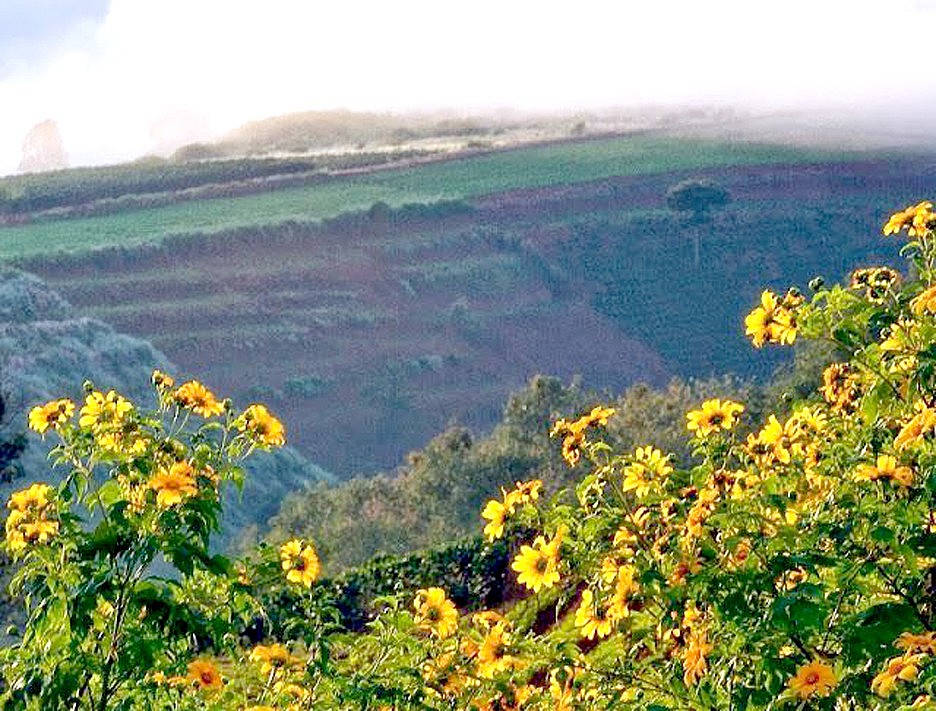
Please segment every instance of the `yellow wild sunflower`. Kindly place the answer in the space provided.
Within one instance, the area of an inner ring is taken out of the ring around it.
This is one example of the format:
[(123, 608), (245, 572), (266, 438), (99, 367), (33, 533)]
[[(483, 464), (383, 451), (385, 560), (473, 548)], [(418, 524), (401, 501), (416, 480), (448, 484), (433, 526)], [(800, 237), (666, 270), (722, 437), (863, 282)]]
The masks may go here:
[(489, 520), (482, 531), (490, 542), (503, 536), (508, 510), (507, 506), (503, 502), (493, 499), (488, 501), (485, 507), (481, 513), (482, 517)]
[(518, 573), (518, 582), (536, 593), (543, 588), (550, 588), (560, 581), (559, 568), (559, 548), (563, 532), (559, 531), (548, 543), (543, 536), (538, 536), (532, 545), (523, 545), (520, 552), (511, 564), (511, 568)]
[(876, 675), (871, 682), (871, 691), (882, 697), (887, 697), (896, 688), (898, 681), (913, 681), (919, 674), (919, 664), (928, 657), (924, 654), (908, 654), (898, 657), (894, 657), (889, 660), (885, 669)]
[(285, 428), (281, 421), (272, 415), (263, 404), (251, 404), (237, 419), (235, 423), (240, 431), (249, 433), (257, 438), (263, 445), (278, 447), (285, 445)]
[(883, 235), (896, 234), (905, 229), (910, 237), (921, 237), (927, 235), (931, 230), (931, 226), (936, 220), (936, 215), (931, 210), (934, 205), (926, 200), (915, 205), (908, 207), (903, 210), (893, 214), (883, 228)]
[(828, 665), (818, 660), (815, 660), (798, 668), (794, 677), (789, 680), (789, 686), (800, 699), (808, 699), (814, 696), (823, 697), (828, 696), (838, 683), (834, 670)]
[(69, 399), (59, 399), (32, 408), (28, 416), (29, 427), (42, 435), (49, 429), (57, 429), (64, 424), (73, 416), (75, 409), (75, 403)]
[(99, 391), (92, 391), (86, 398), (85, 404), (81, 407), (79, 422), (79, 427), (96, 430), (101, 427), (118, 427), (122, 425), (128, 415), (133, 409), (133, 404), (114, 390), (110, 390), (105, 394)]
[(216, 690), (222, 688), (223, 682), (219, 671), (213, 663), (207, 660), (195, 660), (188, 665), (188, 673), (187, 678), (198, 690)]
[(429, 587), (431, 588), (418, 590), (413, 603), (415, 610), (415, 620), (418, 627), (423, 630), (429, 632), (440, 639), (444, 639), (452, 635), (456, 631), (458, 623), (458, 615), (457, 610), (453, 602), (447, 598), (444, 589), (437, 587)]
[(280, 546), (281, 567), (286, 573), (286, 578), (288, 582), (302, 585), (308, 588), (317, 580), (321, 570), (321, 565), (314, 546), (299, 539), (293, 539)]
[(917, 634), (909, 632), (904, 632), (898, 638), (895, 643), (896, 648), (903, 650), (908, 653), (924, 653), (932, 655), (936, 653), (936, 632), (926, 632)]
[(856, 470), (855, 477), (856, 481), (874, 481), (885, 478), (902, 487), (908, 487), (912, 485), (914, 480), (914, 472), (909, 466), (898, 465), (896, 457), (889, 455), (879, 455), (875, 464), (860, 464)]
[(574, 624), (580, 631), (582, 637), (591, 640), (596, 637), (603, 639), (611, 634), (614, 624), (614, 619), (609, 615), (607, 607), (597, 603), (592, 590), (587, 588), (582, 592), (580, 604), (575, 613)]
[(174, 393), (175, 400), (182, 406), (203, 417), (208, 418), (222, 414), (224, 410), (223, 404), (217, 400), (216, 396), (201, 383), (195, 380), (191, 380), (181, 385)]
[(738, 416), (744, 411), (744, 406), (730, 400), (721, 400), (716, 398), (703, 401), (701, 409), (687, 412), (687, 427), (689, 431), (695, 432), (697, 437), (706, 437), (720, 430), (730, 430), (734, 425)]
[(186, 499), (198, 495), (198, 489), (192, 466), (186, 462), (175, 462), (168, 469), (162, 468), (148, 481), (148, 487), (156, 492), (156, 503), (159, 508), (169, 508), (181, 503)]
[(278, 673), (280, 670), (300, 664), (301, 660), (291, 654), (285, 645), (278, 643), (268, 645), (257, 644), (250, 652), (249, 661), (260, 664), (261, 675), (268, 676), (272, 673)]
[(477, 674), (483, 678), (491, 678), (501, 671), (522, 667), (521, 659), (511, 653), (512, 636), (505, 622), (500, 622), (492, 626), (487, 632), (477, 652)]
[(30, 510), (40, 510), (45, 508), (49, 503), (53, 490), (50, 485), (42, 483), (36, 483), (23, 490), (13, 493), (8, 502), (7, 507), (13, 510), (24, 512)]
[(624, 491), (633, 491), (638, 498), (642, 498), (648, 495), (653, 488), (658, 487), (668, 474), (672, 473), (673, 468), (670, 464), (668, 455), (664, 455), (660, 450), (649, 446), (637, 448), (633, 457), (633, 461), (623, 469), (624, 477), (622, 487)]

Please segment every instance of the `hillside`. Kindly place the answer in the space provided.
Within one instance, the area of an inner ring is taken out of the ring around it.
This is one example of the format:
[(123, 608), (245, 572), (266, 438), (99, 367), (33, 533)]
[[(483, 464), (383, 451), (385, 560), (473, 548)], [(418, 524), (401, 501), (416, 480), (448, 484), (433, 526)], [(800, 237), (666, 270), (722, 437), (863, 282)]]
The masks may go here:
[[(14, 222), (0, 228), (0, 260), (61, 251), (78, 252), (112, 246), (129, 247), (160, 242), (170, 235), (215, 232), (295, 221), (321, 220), (383, 202), (391, 206), (473, 198), (517, 189), (567, 185), (609, 178), (728, 166), (844, 161), (854, 154), (748, 143), (674, 138), (647, 132), (621, 136), (589, 138), (450, 157), (430, 163), (346, 171), (302, 171), (303, 161), (229, 161), (186, 164), (182, 166), (123, 166), (0, 179), (0, 203), (5, 192), (15, 197), (25, 191), (46, 203), (70, 205), (72, 209), (56, 212), (30, 211), (27, 203)], [(244, 176), (254, 176), (260, 183), (243, 185)], [(200, 185), (195, 191), (177, 186)]]
[[(520, 178), (495, 172), (489, 162), (474, 184), (495, 190), (467, 201), (392, 209), (385, 205), (320, 223), (302, 221), (163, 239), (159, 244), (24, 260), (22, 265), (46, 278), (82, 311), (154, 343), (182, 367), (240, 399), (267, 399), (290, 425), (290, 439), (304, 454), (342, 476), (391, 466), (453, 421), (485, 428), (495, 421), (504, 398), (537, 371), (567, 377), (580, 373), (589, 386), (619, 389), (639, 379), (660, 384), (673, 375), (702, 376), (726, 371), (763, 376), (777, 363), (776, 357), (743, 347), (739, 323), (759, 294), (752, 283), (784, 288), (791, 282), (803, 287), (815, 273), (836, 279), (858, 265), (894, 259), (896, 250), (875, 237), (890, 207), (935, 191), (930, 157), (899, 159), (727, 166), (609, 177), (544, 187), (562, 173), (562, 163), (544, 165), (527, 179), (532, 187), (496, 191)], [(688, 226), (663, 206), (665, 189), (687, 176), (707, 176), (728, 188), (735, 199), (706, 226)], [(693, 262), (693, 230), (701, 242), (701, 264)], [(385, 177), (400, 182), (420, 173), (403, 171)], [(48, 225), (88, 228), (83, 220)], [(599, 169), (570, 166), (568, 175)], [(454, 162), (445, 171), (470, 170)]]

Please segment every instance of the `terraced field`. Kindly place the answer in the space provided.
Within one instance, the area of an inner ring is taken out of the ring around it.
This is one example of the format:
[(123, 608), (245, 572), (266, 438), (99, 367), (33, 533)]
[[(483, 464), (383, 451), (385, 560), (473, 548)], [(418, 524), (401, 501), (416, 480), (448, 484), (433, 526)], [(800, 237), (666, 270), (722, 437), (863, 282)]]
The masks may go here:
[[(452, 421), (483, 426), (495, 420), (507, 394), (539, 371), (566, 377), (581, 374), (589, 385), (618, 389), (639, 379), (659, 383), (674, 375), (692, 376), (729, 371), (765, 375), (777, 362), (777, 353), (746, 348), (739, 324), (757, 297), (755, 284), (785, 288), (790, 278), (802, 288), (815, 273), (837, 278), (856, 266), (892, 259), (897, 242), (880, 239), (879, 228), (890, 209), (936, 192), (930, 157), (885, 161), (766, 165), (658, 173), (485, 194), (458, 211), (376, 210), (322, 224), (290, 223), (68, 257), (37, 257), (25, 263), (89, 315), (103, 318), (120, 330), (150, 339), (183, 369), (243, 401), (265, 399), (289, 424), (289, 439), (314, 460), (340, 475), (389, 467)], [(708, 225), (689, 228), (663, 206), (666, 188), (689, 175), (707, 175), (728, 187), (735, 200)], [(701, 240), (701, 263), (694, 263), (692, 229)]]
[(502, 151), (464, 159), (435, 162), (406, 169), (375, 170), (357, 175), (341, 175), (324, 181), (318, 175), (310, 185), (234, 197), (194, 201), (105, 215), (49, 221), (0, 228), (0, 260), (59, 251), (81, 251), (108, 246), (129, 246), (158, 242), (170, 234), (207, 233), (293, 221), (318, 220), (351, 211), (366, 209), (379, 200), (395, 207), (407, 203), (427, 203), (448, 199), (466, 199), (518, 189), (566, 185), (620, 176), (638, 176), (680, 170), (712, 169), (716, 167), (842, 161), (855, 154), (739, 143), (733, 144), (701, 140), (674, 139), (652, 134), (637, 134), (628, 136), (578, 141)]

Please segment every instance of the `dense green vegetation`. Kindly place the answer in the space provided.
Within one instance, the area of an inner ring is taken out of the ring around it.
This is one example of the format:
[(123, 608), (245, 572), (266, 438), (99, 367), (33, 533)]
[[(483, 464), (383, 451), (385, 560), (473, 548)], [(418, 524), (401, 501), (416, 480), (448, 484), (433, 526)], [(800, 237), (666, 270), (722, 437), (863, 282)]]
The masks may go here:
[(649, 442), (673, 454), (675, 462), (688, 462), (691, 454), (685, 440), (685, 411), (702, 400), (719, 395), (745, 402), (752, 421), (757, 421), (767, 402), (788, 399), (817, 387), (822, 369), (831, 357), (828, 349), (800, 347), (796, 363), (780, 368), (769, 382), (760, 385), (727, 377), (687, 382), (675, 380), (662, 389), (639, 383), (614, 397), (551, 377), (535, 376), (526, 388), (510, 396), (500, 421), (488, 435), (476, 436), (464, 427), (452, 427), (436, 436), (422, 449), (412, 452), (396, 471), (355, 479), (333, 486), (323, 484), (288, 496), (271, 522), (267, 539), (277, 542), (298, 536), (315, 540), (326, 570), (334, 572), (361, 565), (378, 554), (403, 554), (420, 549), (435, 547), (478, 530), (483, 502), (503, 488), (508, 490), (518, 481), (537, 479), (543, 481), (548, 494), (572, 485), (576, 474), (563, 463), (554, 440), (549, 437), (550, 424), (567, 412), (586, 411), (599, 402), (610, 403), (619, 413), (608, 426), (607, 441), (623, 451)]
[[(286, 188), (271, 192), (161, 206), (113, 214), (6, 227), (0, 230), (0, 259), (53, 252), (57, 250), (80, 251), (111, 245), (127, 246), (158, 241), (171, 233), (216, 232), (240, 227), (266, 225), (290, 220), (303, 221), (318, 220), (345, 212), (366, 209), (379, 200), (396, 207), (405, 203), (460, 199), (514, 189), (568, 184), (616, 176), (629, 176), (668, 171), (778, 163), (845, 160), (845, 154), (752, 144), (732, 144), (640, 134), (624, 137), (530, 147), (411, 168), (336, 178), (308, 186)], [(202, 167), (180, 168), (186, 180), (195, 181), (206, 171), (224, 171), (224, 164), (207, 163)], [(63, 178), (28, 178), (38, 184), (31, 190), (56, 195), (56, 180), (67, 180), (67, 172)], [(122, 178), (112, 181), (105, 175), (100, 178), (104, 198)], [(246, 164), (259, 171), (266, 163), (258, 161)], [(88, 181), (92, 196), (97, 178)], [(131, 176), (137, 175), (132, 167), (123, 169)], [(144, 181), (145, 170), (133, 179)], [(301, 169), (301, 162), (286, 164)], [(232, 170), (243, 164), (233, 162)], [(88, 176), (98, 176), (91, 168)], [(49, 197), (50, 204), (59, 198)]]

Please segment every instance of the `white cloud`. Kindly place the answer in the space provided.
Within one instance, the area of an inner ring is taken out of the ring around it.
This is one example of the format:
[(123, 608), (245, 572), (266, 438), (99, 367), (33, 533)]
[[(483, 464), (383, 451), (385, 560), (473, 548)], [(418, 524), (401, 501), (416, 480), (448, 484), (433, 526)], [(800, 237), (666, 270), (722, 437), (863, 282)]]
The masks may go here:
[(243, 0), (112, 0), (107, 17), (77, 50), (73, 44), (41, 66), (27, 67), (0, 81), (0, 173), (15, 169), (22, 139), (32, 124), (50, 117), (58, 120), (73, 163), (127, 159), (163, 146), (184, 123), (210, 135), (252, 118), (311, 108), (389, 109), (497, 106), (527, 108), (688, 101), (739, 103), (763, 107), (782, 107), (820, 102), (848, 107), (930, 93), (936, 87), (925, 67), (926, 43), (914, 40), (931, 16), (932, 4), (918, 0), (786, 0), (772, 3), (741, 0), (571, 1), (485, 0), (463, 3), (416, 0)]

